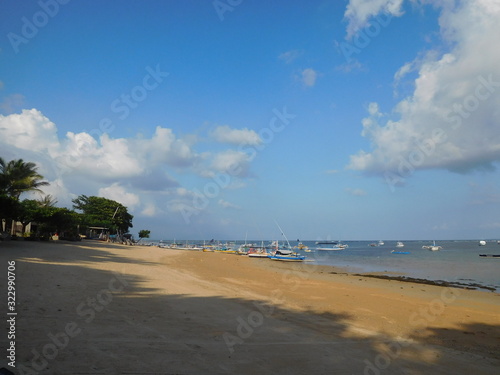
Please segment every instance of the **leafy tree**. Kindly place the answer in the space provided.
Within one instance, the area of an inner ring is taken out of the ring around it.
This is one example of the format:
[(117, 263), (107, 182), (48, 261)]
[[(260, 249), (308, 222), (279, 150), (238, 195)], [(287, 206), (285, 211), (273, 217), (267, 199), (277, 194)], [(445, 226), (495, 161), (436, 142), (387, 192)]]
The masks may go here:
[(150, 230), (140, 230), (138, 235), (140, 239), (145, 238), (149, 238), (150, 236), (150, 232), (151, 234)]
[(49, 185), (47, 181), (42, 181), (43, 177), (37, 171), (38, 168), (34, 162), (24, 162), (22, 159), (14, 160), (7, 162), (2, 158), (0, 156), (0, 191), (7, 195), (17, 200), (19, 200), (20, 195), (25, 192), (34, 191), (41, 191), (40, 187)]
[(89, 226), (97, 226), (106, 227), (119, 232), (124, 233), (128, 232), (129, 228), (133, 227), (132, 222), (133, 216), (128, 212), (126, 207), (115, 201), (105, 198), (93, 196), (80, 195), (77, 199), (72, 200), (74, 209), (82, 211), (82, 224)]
[(77, 228), (81, 221), (81, 215), (72, 210), (66, 208), (62, 208), (49, 206), (43, 206), (39, 208), (36, 218), (36, 220), (39, 224), (39, 231), (44, 234), (48, 234), (59, 233), (61, 239), (79, 239)]

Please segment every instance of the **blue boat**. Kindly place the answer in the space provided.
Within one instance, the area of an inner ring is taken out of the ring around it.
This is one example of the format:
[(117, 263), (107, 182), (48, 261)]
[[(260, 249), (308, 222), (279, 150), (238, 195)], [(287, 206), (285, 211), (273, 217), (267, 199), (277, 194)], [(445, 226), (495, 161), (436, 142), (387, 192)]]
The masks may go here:
[(410, 252), (406, 251), (398, 251), (392, 250), (391, 253), (396, 254), (410, 254)]
[(276, 254), (272, 254), (274, 255), (269, 255), (268, 258), (272, 260), (285, 261), (289, 261), (293, 262), (304, 261), (306, 257), (301, 255), (292, 254), (286, 255)]

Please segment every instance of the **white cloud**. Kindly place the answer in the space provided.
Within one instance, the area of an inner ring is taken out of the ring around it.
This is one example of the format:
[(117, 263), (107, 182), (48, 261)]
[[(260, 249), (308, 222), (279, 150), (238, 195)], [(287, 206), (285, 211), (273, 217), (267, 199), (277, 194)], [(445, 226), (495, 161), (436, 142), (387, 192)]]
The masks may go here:
[(35, 109), (24, 110), (19, 114), (13, 114), (6, 116), (0, 115), (0, 142), (14, 147), (19, 149), (37, 152), (45, 152), (49, 154), (59, 148), (59, 141), (57, 137), (57, 129), (54, 123), (53, 123), (39, 111)]
[[(76, 133), (70, 132), (59, 138), (56, 125), (35, 108), (6, 116), (0, 115), (0, 156), (7, 160), (20, 158), (37, 163), (40, 172), (51, 185), (43, 188), (45, 193), (53, 195), (60, 206), (72, 207), (71, 200), (80, 194), (101, 196), (120, 202), (143, 217), (153, 217), (167, 213), (171, 214), (190, 215), (189, 220), (203, 217), (200, 207), (210, 207), (200, 189), (207, 180), (200, 180), (201, 171), (208, 177), (221, 184), (221, 189), (234, 189), (246, 186), (240, 179), (250, 177), (250, 157), (243, 152), (231, 149), (216, 153), (210, 152), (198, 153), (194, 151), (194, 143), (199, 138), (188, 135), (182, 139), (178, 138), (171, 129), (158, 127), (150, 138), (140, 136), (125, 138), (112, 138), (112, 134), (103, 134), (97, 139), (85, 132)], [(224, 140), (229, 143), (250, 144), (255, 145), (260, 143), (260, 139), (255, 132), (245, 129), (231, 129)], [(237, 208), (222, 200), (221, 205), (227, 208)], [(174, 174), (183, 180), (187, 187), (173, 177)], [(218, 196), (213, 202), (212, 207), (220, 200)]]
[(301, 80), (304, 85), (308, 87), (311, 87), (315, 85), (318, 74), (315, 70), (311, 68), (306, 68), (308, 69), (304, 69), (301, 73)]
[(234, 150), (226, 150), (228, 151), (221, 152), (215, 155), (212, 162), (211, 169), (218, 172), (229, 173), (238, 177), (248, 177), (249, 173), (249, 160), (248, 155), (243, 152), (238, 151)]
[(345, 12), (344, 17), (348, 20), (347, 33), (347, 39), (349, 39), (358, 32), (358, 31), (366, 26), (371, 18), (383, 13), (392, 16), (400, 16), (403, 14), (402, 9), (403, 0), (350, 0)]
[(233, 129), (226, 125), (221, 126), (217, 126), (211, 133), (212, 138), (214, 138), (217, 142), (233, 144), (234, 145), (259, 145), (262, 141), (258, 134), (254, 131), (246, 128), (240, 129)]
[(156, 163), (165, 163), (172, 166), (179, 167), (186, 167), (192, 165), (195, 161), (197, 157), (193, 152), (189, 144), (181, 139), (177, 139), (172, 130), (158, 126), (157, 125), (154, 136), (150, 139), (135, 140), (134, 144), (144, 155), (148, 159)]
[(153, 217), (157, 215), (158, 213), (158, 208), (153, 204), (147, 204), (141, 212), (141, 215), (149, 217)]
[(303, 51), (299, 50), (291, 50), (280, 54), (278, 57), (281, 60), (288, 64), (292, 62), (303, 54)]
[(238, 206), (222, 199), (221, 198), (218, 202), (219, 205), (225, 208), (237, 209), (241, 209), (242, 208)]
[(439, 54), (435, 51), (429, 51), (425, 57), (404, 65), (396, 74), (395, 79), (400, 81), (414, 65), (419, 77), (414, 82), (414, 90), (410, 96), (399, 102), (392, 112), (396, 119), (384, 117), (374, 105), (370, 108), (370, 116), (363, 120), (363, 134), (372, 142), (372, 152), (360, 151), (351, 157), (349, 168), (374, 174), (378, 174), (402, 180), (418, 169), (442, 168), (462, 173), (474, 169), (493, 170), (495, 162), (500, 160), (500, 133), (497, 128), (500, 121), (500, 50), (494, 47), (500, 34), (500, 3), (486, 0), (475, 0), (458, 4), (442, 1), (440, 22), (441, 34), (451, 48), (447, 53)]
[(101, 197), (113, 200), (120, 203), (125, 206), (132, 209), (140, 204), (140, 200), (138, 195), (131, 193), (127, 192), (124, 187), (117, 183), (113, 183), (112, 185), (104, 188), (99, 189), (98, 194)]

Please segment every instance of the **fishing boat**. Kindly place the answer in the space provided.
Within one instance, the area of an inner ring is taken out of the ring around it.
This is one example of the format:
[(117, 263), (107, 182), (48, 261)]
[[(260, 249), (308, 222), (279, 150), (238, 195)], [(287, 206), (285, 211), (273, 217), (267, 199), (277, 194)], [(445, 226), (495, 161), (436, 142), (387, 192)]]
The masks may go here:
[(253, 258), (268, 258), (269, 255), (271, 255), (264, 246), (260, 246), (258, 247), (251, 247), (247, 252), (247, 256)]
[(323, 251), (340, 251), (345, 249), (345, 247), (341, 246), (340, 247), (337, 243), (336, 245), (327, 246), (317, 247), (316, 250)]
[(287, 244), (288, 245), (280, 247), (278, 241), (273, 241), (272, 245), (275, 250), (270, 254), (268, 258), (272, 260), (283, 261), (293, 262), (297, 262), (304, 261), (306, 257), (295, 252), (293, 252), (289, 242), (283, 231), (277, 222), (275, 221), (276, 224), (280, 230), (281, 233)]
[(441, 246), (437, 246), (435, 242), (436, 241), (433, 241), (433, 245), (426, 245), (422, 246), (422, 249), (426, 249), (432, 251), (438, 251), (442, 249), (442, 247)]
[(302, 255), (300, 255), (296, 253), (292, 253), (287, 255), (283, 255), (279, 253), (274, 253), (276, 254), (269, 255), (268, 258), (272, 260), (284, 261), (293, 262), (297, 262), (304, 261), (306, 257)]

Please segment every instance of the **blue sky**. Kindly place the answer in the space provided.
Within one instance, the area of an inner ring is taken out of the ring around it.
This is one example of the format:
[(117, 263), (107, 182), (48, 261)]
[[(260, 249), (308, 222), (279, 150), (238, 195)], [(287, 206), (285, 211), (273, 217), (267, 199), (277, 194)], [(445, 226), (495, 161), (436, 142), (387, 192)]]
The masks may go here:
[(275, 239), (281, 237), (275, 219), (290, 239), (435, 239), (500, 238), (500, 181), (497, 168), (500, 157), (500, 54), (498, 47), (500, 5), (494, 0), (449, 1), (445, 0), (257, 1), (81, 1), (45, 0), (26, 2), (4, 0), (0, 5), (0, 155), (6, 159), (20, 158), (36, 161), (42, 174), (52, 184), (43, 191), (56, 197), (60, 206), (71, 206), (71, 199), (81, 194), (102, 196), (124, 203), (135, 217), (132, 233), (149, 228), (154, 239)]

